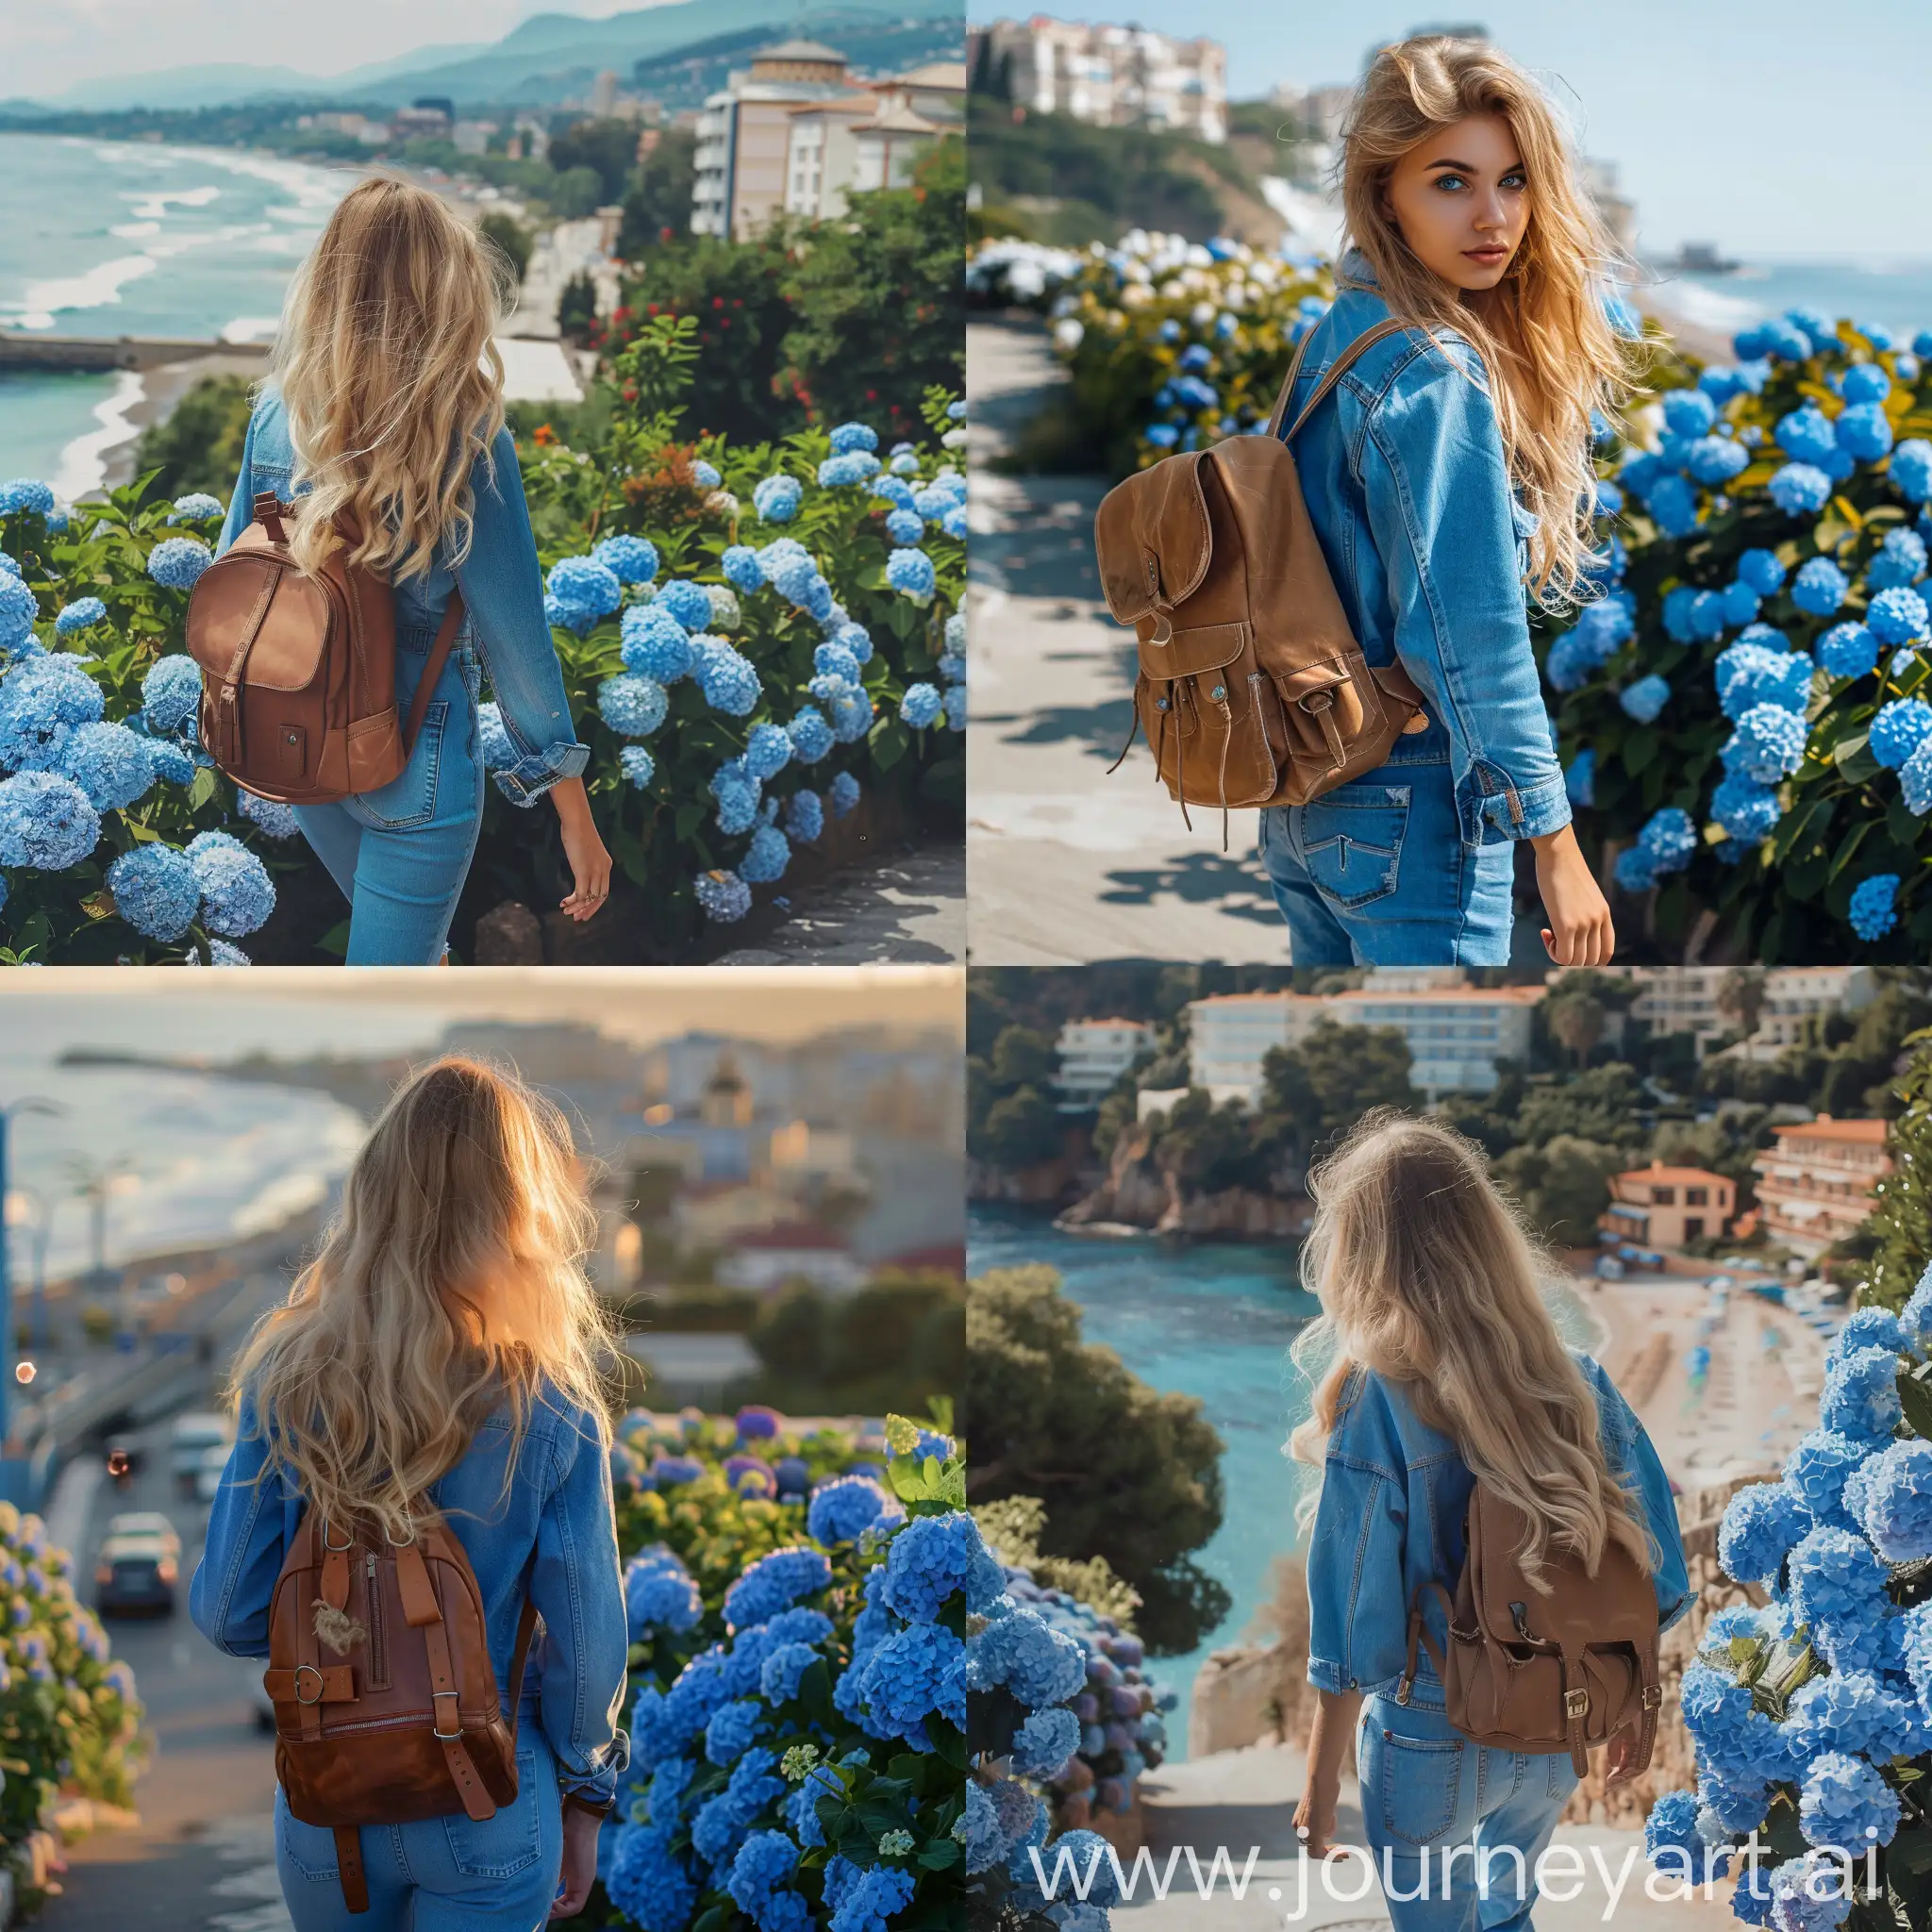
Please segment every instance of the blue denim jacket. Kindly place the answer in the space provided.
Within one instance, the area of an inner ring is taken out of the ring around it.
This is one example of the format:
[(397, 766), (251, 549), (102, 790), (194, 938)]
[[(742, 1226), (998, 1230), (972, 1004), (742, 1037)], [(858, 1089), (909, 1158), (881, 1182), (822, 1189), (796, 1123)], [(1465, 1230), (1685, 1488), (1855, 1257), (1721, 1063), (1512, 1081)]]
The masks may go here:
[[(507, 1502), (503, 1491), (511, 1421), (507, 1407), (484, 1420), (467, 1454), (427, 1491), (469, 1556), (483, 1598), (491, 1663), (506, 1700), (515, 1633), (526, 1593), (543, 1620), (526, 1671), (518, 1724), (538, 1720), (556, 1756), (560, 1788), (610, 1797), (629, 1754), (616, 1724), (625, 1683), (628, 1634), (619, 1566), (609, 1464), (588, 1415), (555, 1397), (534, 1404)], [(208, 1641), (234, 1656), (266, 1657), (273, 1589), (305, 1507), (283, 1477), (254, 1480), (265, 1465), (265, 1446), (253, 1399), (244, 1395), (238, 1418), (238, 1437), (213, 1503), (204, 1552), (190, 1587), (190, 1615)]]
[[(459, 583), (467, 608), (458, 645), (480, 657), (517, 761), (491, 774), (504, 795), (525, 807), (563, 777), (581, 775), (589, 760), (589, 748), (576, 740), (543, 602), (542, 578), (512, 437), (506, 426), (491, 445), (496, 476), (492, 484), (480, 456), (473, 469), (474, 522), (470, 553), (452, 571), (441, 546), (429, 573), (394, 585), (399, 650), (428, 650), (454, 587)], [(248, 425), (240, 474), (216, 554), (227, 549), (249, 523), (254, 494), (271, 489), (289, 502), (295, 458), (281, 401), (271, 389), (258, 400)]]
[[(1419, 1419), (1403, 1387), (1357, 1366), (1344, 1386), (1327, 1449), (1323, 1485), (1306, 1559), (1310, 1613), (1308, 1681), (1321, 1690), (1392, 1695), (1406, 1666), (1408, 1610), (1418, 1587), (1433, 1577), (1453, 1593), (1464, 1558), (1462, 1522), (1474, 1481), (1454, 1442)], [(1690, 1605), (1690, 1587), (1675, 1507), (1667, 1477), (1643, 1427), (1597, 1361), (1573, 1349), (1597, 1400), (1600, 1439), (1613, 1473), (1638, 1497), (1658, 1554), (1654, 1575), (1661, 1627), (1674, 1621)], [(1419, 1647), (1419, 1670), (1410, 1702), (1418, 1707), (1441, 1710), (1444, 1691), (1424, 1650)], [(1440, 1648), (1446, 1646), (1446, 1617), (1438, 1595), (1424, 1597), (1424, 1625)]]
[[(1524, 600), (1525, 538), (1536, 523), (1517, 503), (1480, 358), (1463, 337), (1417, 327), (1375, 342), (1349, 369), (1292, 442), (1293, 454), (1313, 528), (1346, 613), (1371, 666), (1399, 661), (1425, 695), (1429, 730), (1402, 741), (1406, 754), (1449, 760), (1465, 845), (1546, 835), (1570, 822), (1572, 814), (1529, 638)], [(1322, 375), (1347, 344), (1391, 313), (1378, 291), (1345, 288), (1314, 329), (1283, 419), (1284, 436)], [(1370, 278), (1366, 260), (1351, 252), (1342, 272), (1357, 279)]]

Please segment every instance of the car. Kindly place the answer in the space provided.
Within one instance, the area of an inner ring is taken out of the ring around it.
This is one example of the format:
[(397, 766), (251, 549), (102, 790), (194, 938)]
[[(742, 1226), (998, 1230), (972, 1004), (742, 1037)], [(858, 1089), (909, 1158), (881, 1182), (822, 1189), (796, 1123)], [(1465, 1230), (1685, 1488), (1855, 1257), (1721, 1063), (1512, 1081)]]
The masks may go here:
[(96, 1607), (102, 1616), (147, 1613), (172, 1617), (175, 1608), (176, 1557), (161, 1536), (149, 1534), (106, 1538), (98, 1553), (95, 1571)]
[(170, 1468), (184, 1495), (193, 1496), (197, 1491), (197, 1479), (206, 1451), (220, 1445), (225, 1457), (225, 1448), (232, 1436), (229, 1417), (214, 1412), (189, 1412), (175, 1419), (170, 1437)]
[(204, 1503), (211, 1503), (218, 1490), (231, 1453), (231, 1443), (224, 1441), (208, 1445), (202, 1452), (200, 1461), (192, 1477), (196, 1496)]
[(164, 1513), (157, 1511), (139, 1511), (117, 1514), (110, 1518), (107, 1529), (107, 1539), (111, 1540), (129, 1537), (156, 1537), (166, 1546), (168, 1555), (178, 1562), (181, 1552), (181, 1540), (171, 1521)]

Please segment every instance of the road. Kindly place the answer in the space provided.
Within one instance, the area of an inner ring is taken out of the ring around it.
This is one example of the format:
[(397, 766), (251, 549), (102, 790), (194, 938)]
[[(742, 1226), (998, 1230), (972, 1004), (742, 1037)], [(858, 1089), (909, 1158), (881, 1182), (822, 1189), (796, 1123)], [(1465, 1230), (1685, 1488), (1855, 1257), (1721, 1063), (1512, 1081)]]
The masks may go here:
[(187, 1616), (187, 1587), (205, 1541), (208, 1506), (177, 1495), (167, 1469), (167, 1424), (161, 1422), (124, 1439), (145, 1452), (142, 1469), (122, 1490), (101, 1480), (86, 1504), (86, 1528), (76, 1555), (76, 1574), (91, 1601), (94, 1557), (111, 1516), (124, 1510), (167, 1511), (183, 1540), (176, 1611), (171, 1619), (108, 1621), (112, 1647), (135, 1671), (155, 1750), (136, 1790), (140, 1827), (98, 1834), (70, 1847), (63, 1890), (37, 1922), (50, 1932), (122, 1932), (135, 1924), (157, 1932), (290, 1932), (273, 1862), (273, 1740), (257, 1729), (247, 1696), (247, 1664), (225, 1657), (202, 1639)]

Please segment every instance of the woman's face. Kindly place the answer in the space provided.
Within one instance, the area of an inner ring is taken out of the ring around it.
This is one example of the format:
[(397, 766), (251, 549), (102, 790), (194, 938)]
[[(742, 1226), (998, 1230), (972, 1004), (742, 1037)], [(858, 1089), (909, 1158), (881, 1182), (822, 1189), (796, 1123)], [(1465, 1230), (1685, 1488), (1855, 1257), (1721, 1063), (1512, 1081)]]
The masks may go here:
[(1385, 207), (1407, 245), (1423, 264), (1454, 288), (1467, 291), (1489, 291), (1502, 279), (1525, 232), (1530, 211), (1528, 184), (1510, 126), (1503, 116), (1482, 113), (1450, 124), (1415, 144), (1395, 163), (1385, 192)]

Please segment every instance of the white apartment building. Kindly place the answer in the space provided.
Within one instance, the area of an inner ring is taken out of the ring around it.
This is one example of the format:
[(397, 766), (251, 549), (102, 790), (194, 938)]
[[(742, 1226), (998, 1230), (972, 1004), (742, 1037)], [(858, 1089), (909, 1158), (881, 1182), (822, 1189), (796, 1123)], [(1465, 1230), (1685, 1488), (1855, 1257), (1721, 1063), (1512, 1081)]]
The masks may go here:
[(1822, 1114), (1808, 1124), (1774, 1126), (1775, 1144), (1758, 1155), (1753, 1163), (1761, 1225), (1768, 1236), (1802, 1257), (1812, 1259), (1860, 1226), (1871, 1209), (1873, 1188), (1891, 1171), (1885, 1121), (1871, 1119), (1837, 1119)]
[(1060, 1062), (1055, 1083), (1060, 1093), (1060, 1111), (1081, 1112), (1096, 1105), (1141, 1054), (1153, 1049), (1157, 1030), (1149, 1024), (1117, 1018), (1070, 1020), (1064, 1024), (1055, 1044)]
[(1432, 1103), (1445, 1093), (1489, 1091), (1498, 1083), (1497, 1061), (1528, 1058), (1532, 1011), (1543, 993), (1540, 987), (1474, 988), (1441, 972), (1376, 972), (1360, 990), (1307, 996), (1288, 991), (1216, 996), (1189, 1004), (1191, 1084), (1207, 1088), (1216, 1102), (1237, 1097), (1254, 1105), (1262, 1091), (1262, 1060), (1270, 1048), (1300, 1045), (1324, 1020), (1341, 1025), (1390, 1027), (1401, 1033), (1411, 1056), (1410, 1082)]
[(1100, 125), (1154, 126), (1221, 144), (1227, 139), (1226, 58), (1223, 44), (1207, 37), (1184, 40), (1141, 27), (1068, 22), (1037, 15), (1024, 21), (999, 20), (979, 30), (995, 62), (1010, 58), (1011, 92), (1015, 104), (1038, 112), (1058, 112)]
[[(1800, 1042), (1807, 1019), (1837, 1011), (1855, 1012), (1871, 1004), (1879, 988), (1875, 973), (1869, 967), (1774, 967), (1766, 970), (1763, 1005), (1758, 1027), (1750, 1043), (1755, 1051), (1774, 1052)], [(1630, 1010), (1631, 1017), (1645, 1023), (1653, 1032), (1687, 1032), (1693, 1035), (1700, 1058), (1718, 1038), (1735, 1030), (1735, 1023), (1719, 1009), (1719, 996), (1731, 967), (1647, 968), (1634, 967), (1620, 970), (1641, 989)]]

